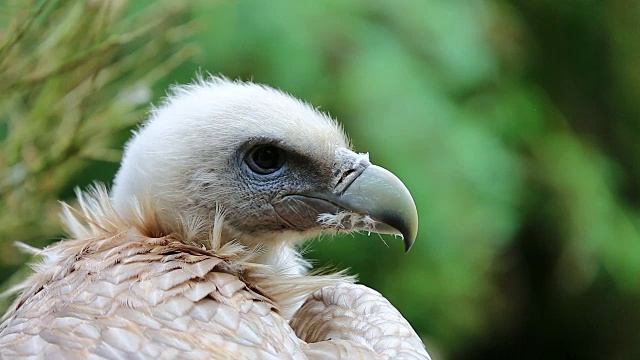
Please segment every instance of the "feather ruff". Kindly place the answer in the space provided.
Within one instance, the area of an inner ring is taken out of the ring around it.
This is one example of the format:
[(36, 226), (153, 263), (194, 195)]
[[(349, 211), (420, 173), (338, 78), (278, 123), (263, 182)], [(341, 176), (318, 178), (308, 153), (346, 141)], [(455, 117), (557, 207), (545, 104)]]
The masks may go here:
[[(5, 291), (1, 296), (19, 295), (4, 315), (3, 320), (12, 316), (24, 301), (41, 291), (46, 291), (46, 284), (64, 279), (67, 274), (82, 267), (97, 273), (126, 257), (161, 251), (195, 254), (221, 260), (215, 267), (239, 278), (267, 299), (286, 319), (290, 318), (309, 295), (324, 287), (344, 282), (353, 283), (356, 279), (342, 271), (324, 275), (314, 270), (308, 274), (297, 275), (289, 268), (310, 267), (298, 251), (286, 244), (278, 244), (284, 248), (274, 250), (285, 255), (280, 257), (277, 264), (265, 264), (257, 261), (268, 250), (263, 247), (248, 248), (235, 241), (223, 242), (220, 233), (224, 219), (224, 209), (218, 208), (212, 225), (202, 219), (183, 219), (181, 231), (168, 234), (159, 221), (152, 201), (148, 199), (132, 201), (133, 216), (126, 219), (117, 214), (106, 188), (100, 184), (96, 184), (86, 192), (76, 191), (79, 205), (77, 209), (62, 202), (62, 220), (70, 239), (58, 242), (43, 249), (37, 249), (22, 243), (16, 243), (21, 250), (40, 257), (40, 261), (31, 264), (34, 273), (21, 283)], [(91, 262), (92, 256), (98, 252), (105, 254), (99, 264)]]

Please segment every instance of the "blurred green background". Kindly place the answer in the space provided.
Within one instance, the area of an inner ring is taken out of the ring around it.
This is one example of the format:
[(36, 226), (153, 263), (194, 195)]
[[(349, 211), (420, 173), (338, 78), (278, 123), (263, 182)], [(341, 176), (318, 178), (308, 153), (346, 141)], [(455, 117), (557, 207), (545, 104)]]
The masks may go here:
[(351, 268), (365, 284), (382, 292), (410, 321), (436, 359), (604, 359), (640, 359), (640, 141), (640, 3), (636, 0), (551, 0), (295, 1), (55, 1), (0, 0), (0, 279), (5, 288), (28, 272), (22, 265), (28, 260), (13, 247), (14, 240), (41, 247), (63, 237), (58, 221), (57, 200), (73, 201), (73, 187), (84, 187), (96, 180), (110, 184), (130, 130), (144, 118), (150, 102), (157, 101), (171, 84), (188, 82), (198, 70), (269, 84), (307, 100), (341, 121), (359, 150), (369, 152), (372, 160), (396, 173), (413, 193), (420, 213), (420, 233), (413, 250), (405, 256), (400, 240), (375, 236), (350, 236), (313, 243), (308, 257), (318, 259), (317, 264)]

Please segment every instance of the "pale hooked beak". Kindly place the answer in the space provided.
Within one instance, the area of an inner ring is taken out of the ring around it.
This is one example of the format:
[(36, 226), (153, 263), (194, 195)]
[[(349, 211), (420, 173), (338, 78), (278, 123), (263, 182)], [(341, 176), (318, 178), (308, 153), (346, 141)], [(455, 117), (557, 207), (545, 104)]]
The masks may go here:
[(338, 200), (340, 205), (347, 210), (366, 215), (376, 221), (375, 232), (383, 234), (401, 234), (403, 238), (406, 252), (410, 250), (417, 236), (418, 224), (418, 218), (416, 206), (410, 193), (404, 184), (391, 172), (381, 167), (374, 165), (370, 165), (347, 187)]
[[(348, 231), (355, 231), (362, 230), (384, 234), (399, 234), (403, 237), (406, 253), (410, 250), (417, 236), (418, 224), (417, 210), (411, 194), (401, 180), (389, 171), (381, 167), (370, 164), (366, 155), (358, 154), (349, 151), (350, 165), (343, 171), (333, 174), (337, 179), (335, 187), (331, 190), (313, 191), (302, 194), (292, 194), (284, 196), (273, 203), (274, 208), (280, 217), (293, 227), (301, 229), (306, 229), (319, 226), (318, 219), (326, 215), (336, 215), (344, 212), (357, 214), (362, 218), (368, 217), (369, 222), (363, 221), (341, 223), (332, 225)], [(344, 151), (339, 158), (346, 158)]]

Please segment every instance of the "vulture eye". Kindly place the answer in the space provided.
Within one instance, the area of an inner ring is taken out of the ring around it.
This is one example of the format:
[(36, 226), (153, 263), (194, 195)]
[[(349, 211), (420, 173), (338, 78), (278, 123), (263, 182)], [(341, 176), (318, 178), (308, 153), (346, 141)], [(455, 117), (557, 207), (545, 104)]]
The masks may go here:
[(245, 161), (250, 169), (255, 173), (263, 175), (271, 174), (282, 168), (285, 163), (285, 152), (280, 148), (270, 145), (261, 145), (253, 148), (245, 159)]

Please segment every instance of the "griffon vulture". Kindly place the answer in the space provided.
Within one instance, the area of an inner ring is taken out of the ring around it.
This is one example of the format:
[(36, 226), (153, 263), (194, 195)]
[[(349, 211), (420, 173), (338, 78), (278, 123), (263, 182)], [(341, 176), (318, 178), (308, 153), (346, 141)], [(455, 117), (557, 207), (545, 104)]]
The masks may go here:
[(246, 359), (429, 358), (419, 337), (398, 311), (381, 294), (356, 283), (346, 274), (315, 275), (295, 247), (305, 240), (323, 234), (358, 231), (401, 234), (408, 251), (417, 234), (417, 211), (407, 188), (390, 172), (369, 162), (368, 155), (354, 152), (339, 125), (330, 117), (287, 94), (265, 86), (213, 77), (174, 89), (129, 142), (110, 194), (101, 185), (78, 195), (79, 209), (63, 205), (63, 219), (71, 237), (40, 251), (23, 245), (42, 258), (29, 278), (14, 289), (20, 292), (0, 328), (0, 354), (5, 358), (85, 359), (90, 358), (129, 359), (158, 358), (217, 359)]

